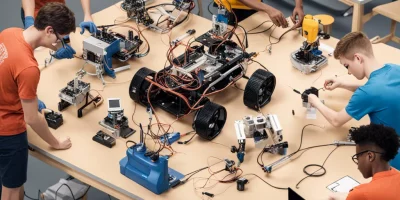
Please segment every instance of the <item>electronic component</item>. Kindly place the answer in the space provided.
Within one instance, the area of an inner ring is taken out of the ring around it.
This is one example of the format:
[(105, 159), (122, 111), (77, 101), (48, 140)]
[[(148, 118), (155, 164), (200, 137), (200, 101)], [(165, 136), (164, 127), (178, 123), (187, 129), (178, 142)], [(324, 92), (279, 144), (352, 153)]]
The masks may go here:
[[(148, 14), (148, 8), (145, 7), (145, 0), (124, 0), (121, 6), (127, 13), (127, 16), (135, 20), (137, 24), (142, 24), (152, 30), (162, 33), (164, 33), (168, 31), (172, 28), (178, 25), (188, 18), (188, 16), (195, 6), (193, 0), (172, 0), (172, 5), (176, 7), (172, 10), (166, 10), (162, 3), (157, 6), (153, 6), (150, 8), (156, 8), (161, 15), (159, 19), (163, 18), (165, 20), (155, 22)], [(182, 12), (187, 12), (186, 16), (178, 22), (178, 18), (182, 15)]]
[(303, 107), (309, 108), (310, 107), (311, 107), (310, 103), (308, 101), (308, 95), (313, 94), (317, 96), (317, 97), (319, 96), (319, 92), (317, 88), (313, 87), (310, 88), (305, 90), (301, 95)]
[(263, 167), (264, 172), (270, 173), (274, 170), (275, 170), (280, 167), (287, 163), (291, 160), (290, 157), (292, 156), (288, 155), (286, 156), (285, 156), (281, 158), (273, 163)]
[(337, 146), (356, 146), (355, 142), (353, 141), (334, 141), (334, 144)]
[[(153, 107), (159, 107), (178, 118), (193, 112), (196, 112), (192, 126), (198, 135), (204, 139), (211, 140), (217, 136), (221, 131), (225, 123), (227, 114), (226, 109), (222, 106), (211, 102), (207, 96), (224, 90), (244, 76), (247, 69), (247, 63), (254, 53), (247, 53), (233, 41), (227, 40), (223, 42), (219, 41), (208, 46), (204, 45), (192, 46), (186, 50), (183, 54), (176, 57), (172, 56), (168, 58), (171, 64), (158, 72), (156, 77), (156, 72), (145, 67), (138, 70), (132, 79), (129, 89), (129, 94), (131, 99), (147, 107), (150, 102)], [(269, 103), (275, 87), (276, 80), (272, 73), (261, 69), (257, 69), (250, 78), (245, 90), (243, 102), (247, 106), (255, 110)], [(202, 38), (210, 35), (208, 34), (203, 34)], [(166, 55), (172, 55), (169, 51)]]
[(293, 67), (301, 71), (302, 73), (307, 74), (315, 72), (327, 64), (327, 59), (318, 48), (320, 44), (319, 41), (321, 34), (319, 34), (319, 20), (310, 15), (305, 15), (302, 26), (302, 34), (306, 41), (304, 41), (302, 47), (296, 51), (291, 54), (291, 60)]
[[(245, 149), (246, 138), (253, 138), (254, 142), (256, 148), (264, 148), (264, 151), (275, 154), (286, 154), (287, 142), (278, 143), (283, 140), (282, 128), (278, 119), (276, 115), (267, 114), (266, 116), (260, 115), (255, 117), (251, 116), (246, 116), (241, 120), (237, 120), (234, 125), (236, 134), (238, 141), (239, 147), (231, 146), (231, 152), (237, 154), (238, 160), (238, 166), (244, 161)], [(266, 146), (268, 141), (269, 135), (273, 141), (274, 145)]]
[(90, 99), (89, 101), (89, 96), (92, 97), (90, 94), (90, 84), (82, 81), (80, 80), (85, 73), (81, 71), (80, 71), (74, 79), (67, 84), (67, 86), (60, 90), (59, 95), (59, 96), (61, 100), (58, 104), (58, 110), (61, 111), (65, 109), (71, 105), (77, 106), (78, 105), (85, 101), (84, 105), (78, 109), (77, 114), (78, 118), (82, 117), (83, 115), (83, 109), (85, 108), (92, 103), (96, 105), (100, 105), (102, 101), (101, 95)]
[(180, 139), (180, 134), (179, 132), (175, 132), (173, 133), (169, 133), (162, 136), (160, 136), (160, 142), (163, 144), (170, 145)]
[(176, 186), (180, 183), (180, 179), (184, 178), (184, 175), (168, 167), (168, 158), (165, 156), (160, 156), (156, 155), (157, 159), (154, 159), (155, 152), (148, 152), (144, 143), (143, 132), (141, 129), (140, 138), (140, 143), (134, 145), (128, 148), (126, 152), (126, 157), (119, 161), (120, 167), (120, 173), (151, 191), (156, 194), (160, 194), (166, 191), (170, 188)]
[(122, 4), (121, 3), (121, 8), (127, 12), (127, 17), (135, 19), (136, 23), (140, 23), (146, 26), (148, 26), (154, 23), (154, 22), (150, 17), (145, 7), (145, 0), (124, 0)]
[[(96, 74), (99, 79), (105, 84), (103, 76), (104, 73), (115, 79), (115, 73), (117, 71), (112, 68), (112, 58), (116, 58), (122, 62), (126, 61), (132, 57), (134, 57), (140, 46), (143, 42), (139, 38), (138, 36), (133, 36), (133, 31), (128, 31), (128, 38), (118, 33), (111, 32), (107, 32), (105, 26), (102, 30), (98, 30), (88, 38), (84, 39), (83, 44), (83, 54), (82, 56), (85, 61), (92, 65), (96, 67)], [(118, 68), (119, 72), (123, 69)]]
[(120, 99), (121, 98), (108, 98), (108, 111), (111, 112), (119, 112), (123, 110), (121, 106)]
[(212, 18), (212, 27), (211, 32), (215, 35), (219, 36), (223, 36), (227, 31), (229, 15), (229, 13), (222, 5), (218, 6), (217, 15), (213, 15)]
[(237, 182), (237, 190), (240, 191), (244, 191), (245, 189), (245, 183), (246, 185), (249, 181), (245, 178), (241, 177), (243, 178), (239, 178), (236, 182)]
[(285, 142), (277, 143), (278, 144), (269, 145), (265, 147), (264, 148), (264, 152), (267, 152), (273, 154), (286, 155), (288, 146), (288, 144), (285, 140)]
[(107, 129), (111, 131), (115, 137), (121, 137), (126, 138), (130, 136), (136, 132), (135, 130), (129, 127), (128, 122), (128, 118), (124, 116), (124, 108), (123, 110), (121, 106), (120, 99), (118, 98), (109, 98), (108, 101), (108, 114), (103, 120), (99, 122), (100, 125)]
[(192, 2), (194, 1), (191, 0), (173, 0), (172, 3), (178, 11), (179, 10), (189, 10), (190, 7)]
[(187, 37), (194, 34), (196, 32), (195, 29), (191, 29), (187, 31), (184, 35), (180, 36), (171, 42), (172, 47), (173, 46), (175, 45)]
[(112, 148), (116, 143), (115, 138), (114, 138), (111, 136), (107, 134), (100, 130), (96, 134), (92, 139), (97, 142), (107, 147)]
[(216, 195), (213, 194), (208, 192), (202, 192), (202, 194), (212, 198)]
[(67, 86), (60, 90), (59, 97), (64, 101), (72, 105), (78, 105), (85, 100), (85, 98), (90, 89), (90, 83), (88, 83), (81, 81), (77, 76), (76, 78), (68, 83)]
[(225, 159), (225, 164), (226, 162), (225, 169), (225, 170), (231, 173), (234, 173), (236, 170), (235, 166), (235, 162), (233, 160)]
[[(278, 119), (277, 115), (269, 114), (268, 114), (264, 116), (263, 115), (259, 115), (255, 117), (251, 116), (246, 116), (241, 120), (237, 123), (241, 123), (243, 127), (243, 131), (247, 138), (254, 138), (259, 137), (257, 138), (263, 137), (263, 139), (268, 139), (268, 134), (264, 134), (264, 129), (268, 130), (270, 135), (271, 135), (274, 142), (275, 143), (281, 142), (283, 140), (282, 129), (282, 128)], [(265, 147), (265, 143), (259, 145), (258, 146), (256, 142), (256, 147), (261, 148)]]
[(52, 129), (57, 129), (59, 127), (63, 124), (63, 118), (61, 113), (55, 112), (52, 110), (48, 109), (44, 109), (44, 116), (49, 127), (54, 128)]
[(238, 168), (240, 165), (244, 160), (245, 152), (246, 136), (243, 129), (243, 125), (242, 127), (240, 121), (235, 121), (235, 129), (238, 141), (239, 147), (233, 146), (231, 148), (231, 152), (237, 154), (238, 161)]

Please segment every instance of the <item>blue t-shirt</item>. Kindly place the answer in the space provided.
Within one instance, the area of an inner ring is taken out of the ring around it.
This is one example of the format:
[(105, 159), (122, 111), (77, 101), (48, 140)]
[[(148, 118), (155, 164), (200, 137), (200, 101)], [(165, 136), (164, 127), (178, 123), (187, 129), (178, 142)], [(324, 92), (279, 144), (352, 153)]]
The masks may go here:
[[(356, 90), (351, 98), (349, 103), (346, 107), (346, 112), (352, 117), (357, 120), (359, 120), (363, 117), (368, 114), (370, 118), (371, 123), (380, 124), (394, 128), (400, 137), (400, 66), (393, 64), (385, 64), (383, 68), (373, 71), (370, 75), (369, 79), (366, 84), (360, 87)], [(400, 169), (400, 152), (390, 164), (397, 169)]]

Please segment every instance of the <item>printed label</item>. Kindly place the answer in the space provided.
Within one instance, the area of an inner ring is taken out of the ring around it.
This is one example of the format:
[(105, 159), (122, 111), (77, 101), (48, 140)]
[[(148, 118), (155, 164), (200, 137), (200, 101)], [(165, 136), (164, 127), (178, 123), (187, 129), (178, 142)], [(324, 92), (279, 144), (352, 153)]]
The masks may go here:
[(4, 44), (2, 42), (0, 45), (0, 65), (3, 63), (6, 58), (8, 58), (8, 52)]

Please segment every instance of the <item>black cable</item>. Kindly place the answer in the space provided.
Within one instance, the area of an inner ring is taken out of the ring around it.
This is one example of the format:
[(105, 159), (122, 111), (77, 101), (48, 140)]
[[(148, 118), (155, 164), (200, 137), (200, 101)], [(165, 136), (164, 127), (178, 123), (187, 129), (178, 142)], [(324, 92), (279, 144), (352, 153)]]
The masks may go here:
[(214, 1), (212, 0), (211, 0), (208, 6), (208, 10), (211, 15), (213, 15), (213, 14), (210, 9), (210, 7)]
[[(309, 147), (302, 149), (301, 148), (303, 140), (304, 131), (306, 127), (311, 126), (315, 126), (320, 128), (322, 128), (317, 125), (313, 124), (306, 124), (302, 129), (301, 134), (301, 138), (299, 148), (294, 152), (288, 155), (289, 158), (293, 156), (299, 152), (302, 151), (310, 149), (325, 146), (329, 146), (334, 144), (318, 145)], [(263, 148), (257, 157), (257, 162), (260, 166), (263, 169), (265, 165), (264, 164), (262, 157), (265, 152), (264, 153), (264, 149)]]
[(129, 140), (127, 141), (126, 142), (126, 147), (129, 148), (131, 147), (128, 147), (129, 142), (130, 143), (134, 143), (132, 144), (137, 145), (137, 143), (135, 141)]
[(275, 186), (269, 183), (262, 178), (256, 174), (253, 173), (247, 174), (240, 176), (243, 177), (251, 175), (258, 177), (258, 178), (271, 187), (275, 188), (276, 189), (284, 190), (288, 190), (288, 188), (284, 188)]
[(188, 173), (183, 176), (187, 176), (193, 173), (198, 173), (198, 172), (208, 168), (208, 166), (206, 167), (201, 168), (189, 173)]
[(252, 59), (250, 60), (258, 64), (267, 71), (269, 71), (266, 67), (259, 62), (255, 60)]
[(72, 196), (73, 200), (77, 200), (76, 199), (71, 189), (67, 184), (63, 183), (56, 191), (55, 196), (55, 200), (57, 200), (58, 196), (58, 192), (61, 187), (65, 185), (65, 187), (66, 185), (68, 189), (69, 189)]
[[(296, 188), (299, 189), (299, 187), (298, 187), (300, 183), (309, 177), (319, 177), (324, 175), (325, 173), (326, 175), (326, 169), (324, 167), (325, 164), (328, 159), (331, 155), (339, 146), (336, 146), (328, 155), (324, 161), (322, 165), (316, 164), (310, 164), (304, 167), (303, 170), (303, 171), (307, 176), (302, 179), (296, 184)], [(319, 167), (319, 169), (318, 169), (312, 173), (311, 174), (306, 171), (308, 170), (305, 170), (309, 167)], [(317, 172), (321, 170), (322, 168), (324, 172), (319, 174), (314, 174)]]
[(188, 140), (181, 142), (183, 141), (178, 141), (178, 144), (186, 144), (190, 142), (197, 134), (198, 133), (195, 134)]
[(205, 167), (204, 167), (200, 169), (196, 170), (185, 175), (183, 176), (188, 176), (189, 174), (189, 177), (188, 177), (179, 183), (182, 184), (183, 184), (187, 182), (191, 177), (200, 172), (210, 167), (207, 167), (209, 166)]
[(248, 48), (248, 35), (247, 37), (248, 33), (243, 26), (242, 26), (238, 24), (238, 26), (242, 28), (245, 34), (245, 48)]
[[(24, 196), (27, 197), (28, 199), (30, 199), (30, 200), (39, 200), (39, 195), (40, 195), (40, 192), (39, 191), (38, 198), (37, 199), (35, 199), (27, 195), (26, 192), (24, 191)], [(40, 191), (40, 190), (39, 190)]]
[(157, 21), (156, 26), (158, 26), (159, 22), (159, 21), (162, 17), (162, 16), (161, 14)]

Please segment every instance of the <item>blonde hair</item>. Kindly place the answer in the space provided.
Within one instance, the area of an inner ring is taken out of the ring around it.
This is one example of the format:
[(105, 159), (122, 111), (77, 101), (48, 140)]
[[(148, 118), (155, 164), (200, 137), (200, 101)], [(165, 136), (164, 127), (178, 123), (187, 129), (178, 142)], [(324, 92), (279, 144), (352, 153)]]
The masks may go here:
[(369, 57), (373, 57), (374, 56), (371, 43), (367, 36), (362, 32), (352, 32), (347, 34), (338, 42), (338, 43), (335, 49), (334, 54), (335, 59), (339, 59), (341, 57), (352, 60), (355, 53), (361, 53)]

